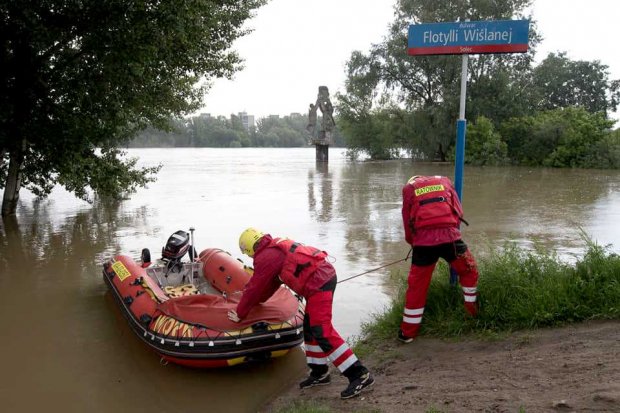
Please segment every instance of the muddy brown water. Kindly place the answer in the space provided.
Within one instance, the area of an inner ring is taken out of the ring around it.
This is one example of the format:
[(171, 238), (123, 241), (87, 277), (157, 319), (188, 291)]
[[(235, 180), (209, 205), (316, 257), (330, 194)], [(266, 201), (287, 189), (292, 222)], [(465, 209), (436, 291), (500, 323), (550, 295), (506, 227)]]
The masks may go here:
[[(138, 258), (142, 248), (148, 247), (156, 259), (170, 234), (179, 229), (194, 227), (196, 249), (219, 247), (252, 264), (237, 251), (238, 233), (251, 225), (277, 236), (286, 236), (329, 251), (341, 280), (405, 257), (408, 249), (402, 238), (400, 210), (401, 187), (412, 174), (453, 175), (453, 165), (412, 164), (410, 160), (348, 163), (339, 149), (331, 149), (328, 165), (316, 164), (313, 149), (144, 149), (128, 151), (143, 165), (163, 164), (158, 180), (121, 203), (84, 202), (57, 188), (48, 199), (38, 200), (26, 191), (22, 192), (17, 217), (0, 223), (0, 361), (0, 411), (25, 412), (62, 409), (66, 412), (105, 412), (118, 411), (181, 412), (203, 410), (219, 412), (255, 412), (263, 403), (298, 379), (305, 369), (302, 350), (296, 349), (286, 356), (266, 362), (220, 370), (196, 370), (160, 363), (159, 357), (136, 338), (106, 290), (101, 277), (101, 262), (119, 252)], [(571, 260), (583, 252), (584, 234), (620, 253), (620, 171), (466, 167), (462, 202), (470, 226), (463, 228), (464, 237), (475, 254), (483, 254), (487, 247), (510, 240), (529, 248), (539, 243), (556, 250), (562, 259)], [(385, 306), (391, 297), (385, 281), (391, 269), (407, 271), (407, 263), (399, 263), (340, 284), (335, 294), (334, 324), (344, 337), (353, 338), (360, 333), (360, 325)]]

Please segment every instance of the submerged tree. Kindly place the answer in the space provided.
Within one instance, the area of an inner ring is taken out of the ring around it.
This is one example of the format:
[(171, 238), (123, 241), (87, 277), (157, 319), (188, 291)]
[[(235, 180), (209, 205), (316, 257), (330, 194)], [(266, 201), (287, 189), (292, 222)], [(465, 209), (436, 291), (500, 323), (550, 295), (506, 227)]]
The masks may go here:
[(147, 0), (142, 2), (85, 0), (46, 0), (35, 2), (18, 0), (0, 2), (0, 187), (4, 188), (2, 215), (15, 214), (20, 188), (25, 187), (40, 195), (47, 195), (55, 184), (61, 184), (81, 198), (88, 198), (88, 188), (102, 195), (120, 195), (150, 181), (156, 168), (135, 168), (135, 159), (124, 159), (116, 147), (150, 124), (164, 128), (166, 119), (198, 108), (211, 78), (228, 77), (241, 68), (241, 59), (231, 48), (232, 41), (248, 32), (241, 26), (265, 0), (236, 1), (232, 0)]

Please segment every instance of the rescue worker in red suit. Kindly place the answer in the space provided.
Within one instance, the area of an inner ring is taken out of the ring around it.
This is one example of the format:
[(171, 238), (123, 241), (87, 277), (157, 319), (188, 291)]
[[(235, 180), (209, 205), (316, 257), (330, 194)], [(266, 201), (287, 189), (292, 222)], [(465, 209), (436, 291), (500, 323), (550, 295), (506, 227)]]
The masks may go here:
[(399, 340), (406, 343), (411, 342), (418, 334), (424, 313), (426, 298), (433, 271), (440, 257), (445, 259), (457, 274), (463, 292), (465, 310), (472, 316), (477, 316), (477, 292), (478, 272), (474, 258), (461, 238), (460, 221), (464, 222), (461, 203), (450, 179), (442, 176), (413, 176), (402, 189), (403, 204), (402, 215), (406, 242), (412, 245), (412, 262), (408, 278), (408, 288), (406, 294), (403, 318), (398, 335)]
[(304, 338), (307, 363), (310, 369), (309, 377), (299, 384), (301, 389), (331, 383), (328, 362), (332, 362), (349, 381), (349, 386), (340, 394), (343, 399), (354, 397), (374, 383), (374, 379), (334, 328), (332, 324), (332, 308), (333, 296), (337, 282), (337, 277), (334, 267), (326, 260), (327, 252), (286, 239), (276, 238), (249, 227), (241, 235), (239, 241), (240, 248), (243, 253), (253, 258), (254, 273), (245, 287), (236, 309), (229, 311), (228, 316), (231, 320), (237, 322), (246, 317), (253, 306), (266, 300), (284, 283), (296, 293), (306, 299), (304, 322)]

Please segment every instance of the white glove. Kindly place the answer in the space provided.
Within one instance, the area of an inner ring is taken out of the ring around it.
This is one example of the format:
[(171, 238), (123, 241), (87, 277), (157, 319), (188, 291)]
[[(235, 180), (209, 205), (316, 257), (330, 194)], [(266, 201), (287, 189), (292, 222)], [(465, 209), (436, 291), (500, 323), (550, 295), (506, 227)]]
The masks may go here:
[(233, 321), (234, 322), (240, 322), (241, 319), (238, 316), (235, 310), (229, 310), (227, 315), (228, 315), (229, 320)]

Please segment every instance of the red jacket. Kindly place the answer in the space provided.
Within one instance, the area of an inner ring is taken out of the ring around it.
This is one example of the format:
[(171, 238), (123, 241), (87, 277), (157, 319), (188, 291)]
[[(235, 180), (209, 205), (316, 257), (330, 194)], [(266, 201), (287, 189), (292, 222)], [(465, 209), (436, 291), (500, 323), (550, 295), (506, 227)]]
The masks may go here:
[[(281, 247), (277, 245), (271, 235), (265, 234), (261, 239), (255, 252), (253, 261), (254, 273), (245, 287), (240, 301), (237, 306), (237, 314), (241, 319), (245, 318), (251, 309), (257, 304), (265, 301), (271, 297), (283, 282), (279, 277), (284, 270), (287, 254)], [(304, 277), (304, 284), (298, 286), (288, 285), (297, 289), (297, 293), (307, 298), (316, 292), (328, 281), (336, 276), (335, 268), (328, 262), (323, 260), (311, 273)], [(282, 279), (286, 282), (287, 276)]]
[[(416, 197), (416, 187), (412, 179), (402, 189), (403, 204), (402, 209), (402, 216), (406, 242), (416, 246), (430, 246), (453, 242), (461, 238), (458, 222), (462, 214), (462, 208), (457, 194), (450, 180), (445, 177), (419, 177), (417, 189), (422, 189)], [(432, 202), (422, 206), (426, 208), (449, 208), (453, 213), (442, 219), (431, 219), (429, 224), (414, 225), (413, 217), (420, 217), (420, 201), (433, 200), (442, 196), (445, 200), (433, 206)], [(433, 185), (441, 186), (434, 194), (423, 189)], [(426, 182), (429, 186), (424, 186), (420, 187), (419, 182)]]
[(304, 296), (308, 295), (306, 289), (308, 285), (312, 285), (312, 282), (316, 276), (315, 273), (319, 266), (326, 262), (327, 253), (318, 249), (298, 243), (289, 239), (281, 239), (275, 238), (267, 248), (274, 247), (280, 248), (286, 255), (286, 256), (279, 278), (296, 293)]

